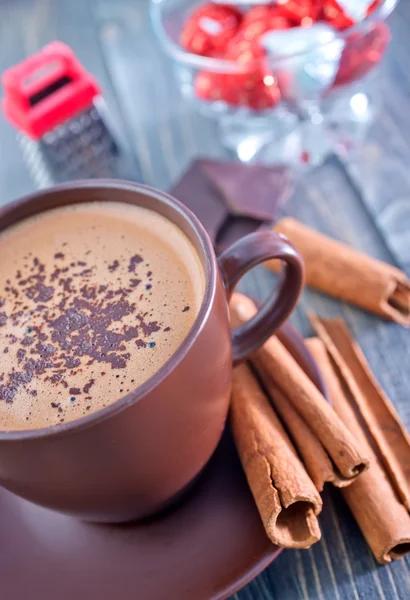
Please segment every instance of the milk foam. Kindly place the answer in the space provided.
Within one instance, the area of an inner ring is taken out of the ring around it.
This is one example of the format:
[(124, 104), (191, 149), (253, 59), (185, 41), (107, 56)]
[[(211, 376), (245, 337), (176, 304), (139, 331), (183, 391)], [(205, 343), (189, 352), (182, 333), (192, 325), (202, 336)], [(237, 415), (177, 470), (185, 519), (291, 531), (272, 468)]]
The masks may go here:
[(149, 379), (175, 352), (189, 332), (199, 311), (204, 295), (204, 274), (197, 253), (185, 234), (166, 218), (150, 210), (118, 202), (92, 202), (54, 209), (23, 221), (0, 234), (0, 352), (2, 368), (0, 374), (0, 430), (32, 429), (74, 420), (98, 410), (114, 402)]

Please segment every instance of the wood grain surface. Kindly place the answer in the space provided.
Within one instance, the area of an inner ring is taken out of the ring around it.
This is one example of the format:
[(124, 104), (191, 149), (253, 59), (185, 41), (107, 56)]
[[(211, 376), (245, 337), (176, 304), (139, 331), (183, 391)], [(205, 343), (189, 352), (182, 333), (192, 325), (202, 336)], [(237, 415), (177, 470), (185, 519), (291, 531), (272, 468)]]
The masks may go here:
[[(220, 157), (227, 156), (218, 144), (214, 123), (193, 113), (181, 100), (169, 63), (162, 53), (150, 30), (147, 0), (0, 0), (0, 72), (53, 39), (59, 39), (71, 45), (87, 68), (99, 78), (112, 114), (120, 130), (127, 156), (135, 177), (163, 189), (169, 188), (194, 156)], [(410, 271), (410, 0), (403, 0), (390, 21), (393, 39), (386, 62), (386, 77), (382, 112), (361, 152), (344, 165), (332, 157), (324, 166), (302, 179), (285, 211), (291, 215), (376, 257)], [(410, 598), (410, 562), (408, 558), (382, 568), (376, 564), (338, 491), (326, 489), (324, 496), (324, 509), (320, 519), (324, 539), (308, 551), (286, 551), (259, 577), (234, 597), (238, 600), (357, 600), (361, 599), (404, 600)], [(311, 331), (306, 318), (307, 309), (312, 308), (322, 316), (342, 315), (358, 340), (380, 382), (394, 403), (405, 423), (410, 429), (410, 332), (307, 289), (292, 321), (307, 336)], [(0, 117), (0, 203), (4, 203), (31, 190), (32, 186), (12, 129)], [(261, 299), (268, 294), (275, 282), (273, 275), (260, 267), (243, 281), (242, 289)]]

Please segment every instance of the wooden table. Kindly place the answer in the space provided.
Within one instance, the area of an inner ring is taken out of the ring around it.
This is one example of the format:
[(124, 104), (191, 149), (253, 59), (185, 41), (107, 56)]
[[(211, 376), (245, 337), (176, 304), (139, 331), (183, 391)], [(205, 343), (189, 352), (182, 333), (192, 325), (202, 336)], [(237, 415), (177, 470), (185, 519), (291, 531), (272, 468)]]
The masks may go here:
[[(224, 157), (224, 150), (217, 145), (214, 125), (188, 110), (181, 101), (168, 64), (149, 29), (147, 0), (0, 0), (0, 71), (4, 70), (53, 39), (59, 39), (69, 44), (89, 70), (95, 74), (103, 86), (106, 99), (122, 133), (135, 176), (162, 189), (168, 189), (194, 156)], [(286, 208), (288, 213), (372, 255), (410, 271), (410, 190), (410, 2), (404, 0), (390, 21), (394, 38), (387, 60), (387, 79), (384, 97), (385, 106), (359, 158), (346, 168), (336, 159), (330, 159), (325, 166), (303, 179)], [(235, 596), (239, 600), (311, 600), (408, 599), (410, 595), (410, 558), (381, 568), (375, 562), (339, 493), (328, 488), (324, 495), (324, 509), (320, 519), (324, 538), (311, 551), (287, 551), (258, 578)], [(307, 289), (293, 320), (304, 334), (311, 334), (305, 315), (309, 306), (324, 316), (341, 314), (352, 329), (381, 383), (395, 404), (405, 423), (410, 429), (410, 333), (398, 326), (384, 322), (349, 306), (344, 306)], [(31, 190), (33, 185), (26, 172), (13, 130), (0, 118), (0, 202), (4, 203)], [(262, 269), (247, 277), (244, 288), (261, 297), (271, 289), (274, 278)]]

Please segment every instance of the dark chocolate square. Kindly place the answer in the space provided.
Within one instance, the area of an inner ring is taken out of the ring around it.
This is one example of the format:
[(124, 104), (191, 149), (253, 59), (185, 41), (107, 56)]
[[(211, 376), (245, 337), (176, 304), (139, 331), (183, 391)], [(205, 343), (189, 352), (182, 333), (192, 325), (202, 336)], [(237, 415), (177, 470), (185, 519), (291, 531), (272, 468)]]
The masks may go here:
[(211, 160), (199, 159), (193, 162), (170, 192), (176, 198), (185, 204), (200, 220), (210, 236), (216, 250), (219, 251), (243, 236), (262, 227), (270, 226), (276, 219), (279, 209), (289, 197), (292, 187), (288, 169), (281, 167), (271, 167), (260, 165), (248, 165)]

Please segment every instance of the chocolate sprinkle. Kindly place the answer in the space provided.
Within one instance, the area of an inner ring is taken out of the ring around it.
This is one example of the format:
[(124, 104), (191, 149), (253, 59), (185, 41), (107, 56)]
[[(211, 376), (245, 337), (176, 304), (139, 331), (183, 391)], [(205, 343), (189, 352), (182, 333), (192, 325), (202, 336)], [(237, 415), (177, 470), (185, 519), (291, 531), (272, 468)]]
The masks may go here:
[(135, 256), (131, 257), (128, 268), (129, 273), (130, 272), (135, 273), (136, 266), (140, 263), (143, 262), (143, 258), (139, 255), (133, 255)]
[(114, 261), (110, 266), (109, 264), (108, 269), (111, 273), (112, 272), (116, 271), (119, 266), (119, 262), (118, 260), (114, 260)]
[(90, 380), (83, 388), (83, 392), (87, 394), (88, 394), (91, 388), (94, 384), (95, 383), (95, 379), (90, 379)]
[(17, 355), (18, 361), (21, 362), (24, 358), (26, 354), (26, 350), (21, 348), (19, 350), (18, 348)]

